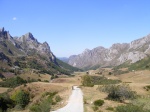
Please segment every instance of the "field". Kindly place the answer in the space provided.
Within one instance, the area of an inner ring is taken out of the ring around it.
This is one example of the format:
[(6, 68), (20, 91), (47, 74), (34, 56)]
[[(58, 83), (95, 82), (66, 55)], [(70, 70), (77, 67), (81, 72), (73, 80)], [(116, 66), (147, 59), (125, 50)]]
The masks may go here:
[[(137, 102), (145, 105), (145, 108), (149, 109), (150, 108), (149, 103), (150, 105), (149, 99), (150, 101), (150, 92), (145, 90), (144, 87), (150, 85), (150, 71), (146, 70), (142, 71), (137, 71), (124, 74), (120, 75), (108, 75), (109, 71), (110, 70), (111, 72), (111, 69), (107, 69), (107, 72), (103, 72), (105, 77), (109, 78), (107, 79), (111, 79), (115, 80), (117, 79), (122, 81), (122, 83), (128, 84), (132, 91), (136, 91), (137, 95), (141, 96), (140, 97), (134, 100), (128, 101), (129, 100), (125, 101), (127, 103), (132, 102), (133, 104), (137, 104)], [(106, 100), (107, 94), (98, 90), (98, 85), (93, 86), (95, 87), (82, 87), (82, 88), (84, 95), (84, 99), (86, 103), (85, 104), (84, 109), (85, 107), (85, 112), (96, 112), (92, 109), (94, 105), (93, 104), (94, 101), (100, 99), (104, 100), (104, 102), (105, 102), (103, 106), (99, 108), (100, 111), (105, 112), (112, 112), (109, 110), (107, 110), (107, 108), (112, 107), (114, 108), (118, 106), (119, 105), (124, 105), (124, 103), (121, 103), (116, 101)], [(100, 74), (94, 74), (98, 72), (96, 71), (91, 71), (90, 74), (91, 76), (95, 75), (97, 76)]]
[[(26, 109), (22, 111), (24, 112), (29, 112), (29, 107), (33, 104), (40, 101), (42, 96), (45, 92), (58, 92), (58, 95), (63, 99), (57, 104), (52, 106), (50, 110), (55, 110), (60, 108), (66, 105), (72, 90), (71, 89), (73, 85), (77, 85), (81, 87), (83, 93), (84, 101), (84, 108), (85, 112), (95, 112), (97, 111), (93, 110), (94, 105), (93, 103), (94, 101), (99, 99), (104, 100), (105, 103), (100, 107), (98, 109), (99, 111), (106, 112), (113, 112), (110, 110), (108, 110), (109, 108), (114, 109), (119, 105), (125, 105), (126, 103), (139, 104), (144, 104), (146, 109), (150, 109), (150, 92), (143, 87), (150, 85), (150, 71), (146, 70), (142, 71), (135, 71), (120, 75), (109, 75), (109, 72), (113, 71), (110, 69), (105, 69), (107, 70), (102, 70), (102, 74), (98, 74), (99, 70), (91, 71), (89, 71), (89, 75), (92, 76), (104, 76), (108, 79), (116, 80), (120, 80), (123, 81), (119, 84), (128, 84), (131, 89), (131, 90), (136, 91), (137, 95), (139, 95), (138, 99), (132, 100), (127, 100), (123, 103), (106, 99), (108, 95), (108, 94), (103, 92), (98, 89), (102, 87), (102, 85), (95, 85), (92, 87), (85, 87), (80, 85), (82, 85), (82, 81), (81, 77), (86, 74), (88, 73), (86, 72), (78, 72), (74, 73), (74, 76), (59, 76), (59, 78), (54, 79), (49, 82), (36, 82), (25, 84), (27, 85), (22, 85), (12, 90), (10, 94), (14, 92), (19, 89), (23, 89), (31, 92), (32, 93), (33, 97), (30, 102)], [(31, 73), (33, 74), (26, 73), (19, 76), (23, 78), (24, 79), (28, 79), (28, 77), (35, 79), (41, 79), (41, 81), (49, 80), (51, 76), (44, 74), (46, 75)], [(0, 87), (0, 93), (6, 92), (9, 89)]]

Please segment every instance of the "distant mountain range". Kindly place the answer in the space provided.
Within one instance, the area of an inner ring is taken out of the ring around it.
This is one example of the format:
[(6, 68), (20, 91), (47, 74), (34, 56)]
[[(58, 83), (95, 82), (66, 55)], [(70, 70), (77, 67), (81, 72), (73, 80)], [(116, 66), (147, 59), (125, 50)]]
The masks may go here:
[(121, 43), (123, 44), (118, 43), (114, 44), (109, 48), (105, 48), (101, 46), (99, 47), (97, 47), (91, 50), (87, 49), (82, 53), (78, 55), (74, 55), (70, 56), (68, 60), (68, 64), (73, 65), (71, 66), (77, 67), (83, 69), (92, 69), (100, 67), (112, 66), (116, 66), (122, 64), (126, 62), (130, 63), (134, 63), (149, 56), (150, 54), (150, 35), (148, 35), (144, 37), (133, 41), (130, 43)]
[(71, 74), (69, 73), (79, 69), (73, 67), (57, 59), (50, 49), (50, 48), (47, 42), (41, 43), (31, 34), (33, 33), (28, 33), (19, 37), (13, 37), (9, 34), (10, 33), (3, 28), (1, 29), (0, 30), (0, 72), (8, 72), (13, 71), (16, 67), (19, 68), (20, 71), (26, 68), (34, 69), (39, 71), (40, 72), (52, 74)]

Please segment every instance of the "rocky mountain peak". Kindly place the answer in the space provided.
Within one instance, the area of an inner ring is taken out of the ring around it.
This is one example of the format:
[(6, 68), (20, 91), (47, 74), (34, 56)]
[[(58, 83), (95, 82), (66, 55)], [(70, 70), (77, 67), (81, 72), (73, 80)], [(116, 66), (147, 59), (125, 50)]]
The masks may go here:
[(87, 53), (91, 51), (89, 49), (85, 49), (83, 52), (83, 53)]
[[(42, 43), (38, 42), (36, 38), (35, 39), (33, 35), (31, 35), (33, 34), (29, 32), (25, 34), (20, 37), (15, 37), (13, 38), (9, 33), (9, 32), (4, 30), (4, 28), (1, 28), (0, 31), (0, 45), (1, 43), (3, 47), (4, 46), (7, 49), (9, 53), (7, 54), (11, 54), (10, 53), (16, 56), (21, 55), (21, 56), (23, 55), (27, 56), (30, 55), (39, 54), (46, 57), (50, 60), (53, 61), (55, 60), (55, 57), (51, 51), (48, 43), (46, 42)], [(9, 47), (11, 44), (12, 48), (9, 48)], [(1, 47), (0, 49), (1, 51)], [(3, 48), (2, 49), (3, 51)]]
[(100, 46), (98, 47), (97, 47), (91, 50), (97, 52), (102, 51), (107, 49), (101, 46)]
[(91, 50), (86, 50), (80, 54), (75, 56), (70, 56), (69, 59), (68, 63), (73, 66), (78, 67), (84, 69), (84, 68), (89, 69), (95, 66), (99, 66), (103, 67), (108, 66), (116, 66), (123, 63), (127, 61), (131, 63), (134, 63), (150, 55), (150, 35), (148, 35), (146, 36), (141, 38), (133, 41), (130, 43), (117, 43), (113, 44), (110, 48), (106, 48), (99, 46), (101, 47), (97, 47)]
[(32, 34), (33, 33), (28, 32), (28, 33), (24, 35), (24, 37), (26, 40), (27, 41), (36, 41), (37, 43), (37, 41)]
[(1, 29), (0, 27), (0, 32), (4, 32), (4, 27), (2, 27)]
[(45, 53), (50, 54), (51, 52), (49, 44), (47, 42), (43, 42), (45, 43), (40, 44), (38, 48), (39, 51), (41, 51), (41, 53)]
[(0, 29), (0, 40), (2, 40), (6, 39), (13, 42), (14, 45), (14, 43), (12, 37), (9, 33), (9, 31), (5, 31), (4, 27)]
[(49, 48), (49, 44), (46, 42), (43, 43), (44, 46), (48, 46)]

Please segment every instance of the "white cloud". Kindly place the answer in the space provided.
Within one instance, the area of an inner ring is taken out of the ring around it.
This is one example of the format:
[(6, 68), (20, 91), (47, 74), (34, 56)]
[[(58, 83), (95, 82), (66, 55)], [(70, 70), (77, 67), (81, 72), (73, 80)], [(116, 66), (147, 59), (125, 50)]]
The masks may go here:
[(11, 18), (14, 20), (17, 20), (17, 18), (15, 17)]

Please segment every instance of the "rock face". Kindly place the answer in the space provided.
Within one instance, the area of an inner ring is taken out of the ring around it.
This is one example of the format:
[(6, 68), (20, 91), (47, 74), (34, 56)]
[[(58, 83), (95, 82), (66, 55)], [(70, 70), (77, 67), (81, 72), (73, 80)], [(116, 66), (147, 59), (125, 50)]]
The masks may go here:
[(86, 49), (84, 52), (78, 55), (74, 55), (69, 57), (69, 59), (68, 64), (72, 65), (72, 66), (84, 69), (89, 69), (98, 66), (104, 67), (107, 66), (116, 66), (128, 61), (128, 62), (133, 63), (134, 63), (146, 57), (150, 54), (150, 35), (148, 35), (144, 37), (137, 40), (135, 40), (130, 43), (126, 43), (120, 44), (121, 43), (114, 44), (109, 48), (108, 49), (100, 46), (100, 47), (95, 48), (91, 50)]
[(28, 33), (20, 37), (17, 37), (13, 38), (9, 33), (9, 32), (4, 30), (4, 28), (0, 29), (0, 52), (2, 52), (7, 55), (10, 56), (29, 56), (35, 54), (43, 55), (44, 56), (51, 61), (55, 62), (56, 59), (54, 55), (51, 51), (49, 46), (47, 42), (41, 43), (37, 41), (31, 33)]

